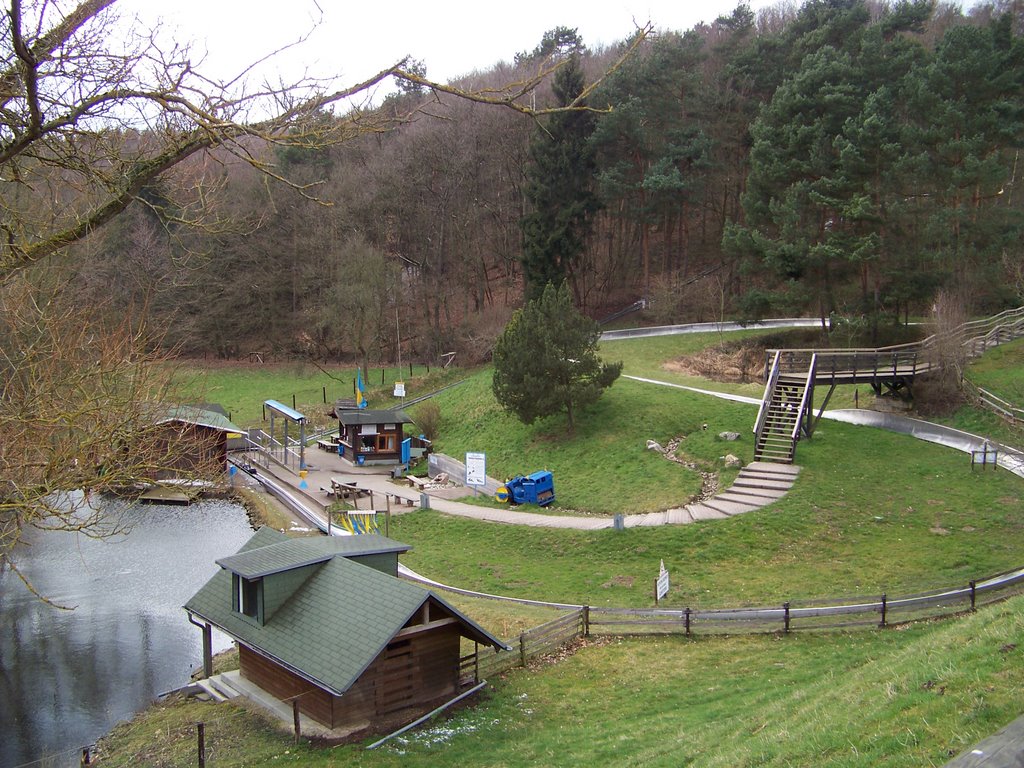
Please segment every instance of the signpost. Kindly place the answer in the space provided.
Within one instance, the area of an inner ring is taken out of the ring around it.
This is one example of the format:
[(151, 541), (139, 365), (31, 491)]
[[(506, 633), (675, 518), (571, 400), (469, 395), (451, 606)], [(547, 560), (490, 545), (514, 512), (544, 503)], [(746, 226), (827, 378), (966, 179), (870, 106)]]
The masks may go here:
[(655, 601), (656, 605), (669, 591), (670, 585), (669, 573), (665, 567), (663, 559), (661, 561), (659, 574), (655, 581)]
[(484, 453), (475, 453), (467, 452), (465, 462), (466, 472), (465, 483), (467, 487), (477, 488), (486, 486), (486, 457)]

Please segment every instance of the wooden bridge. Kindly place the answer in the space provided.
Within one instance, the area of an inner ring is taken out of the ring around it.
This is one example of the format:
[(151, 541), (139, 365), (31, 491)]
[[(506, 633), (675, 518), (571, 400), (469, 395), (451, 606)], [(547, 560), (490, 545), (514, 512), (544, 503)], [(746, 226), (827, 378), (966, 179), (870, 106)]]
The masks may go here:
[[(940, 367), (943, 349), (958, 344), (967, 358), (979, 356), (988, 349), (1024, 336), (1024, 306), (983, 320), (968, 322), (952, 332), (932, 335), (920, 342), (876, 349), (800, 349), (768, 350), (766, 362), (766, 387), (755, 425), (755, 461), (792, 463), (800, 436), (810, 437), (836, 387), (841, 384), (869, 384), (878, 396), (885, 391), (904, 398), (911, 393), (915, 378)], [(829, 387), (815, 415), (815, 389), (822, 386)]]

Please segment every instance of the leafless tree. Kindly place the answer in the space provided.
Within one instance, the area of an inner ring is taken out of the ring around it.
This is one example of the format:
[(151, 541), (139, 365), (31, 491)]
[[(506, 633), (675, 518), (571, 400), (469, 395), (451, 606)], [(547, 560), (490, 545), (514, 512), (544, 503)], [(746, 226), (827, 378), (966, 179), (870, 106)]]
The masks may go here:
[[(147, 478), (169, 461), (175, 442), (157, 434), (157, 408), (171, 399), (165, 367), (154, 365), (153, 345), (130, 319), (112, 326), (91, 308), (74, 301), (73, 288), (59, 280), (60, 256), (135, 204), (154, 206), (144, 192), (158, 180), (186, 191), (171, 214), (183, 222), (213, 227), (216, 210), (208, 207), (209, 176), (197, 171), (204, 163), (184, 162), (205, 155), (215, 161), (226, 153), (311, 199), (320, 199), (316, 182), (287, 178), (265, 147), (310, 149), (341, 144), (412, 121), (446, 99), (464, 99), (533, 115), (528, 94), (559, 66), (555, 61), (522, 80), (476, 91), (430, 81), (416, 63), (407, 59), (350, 86), (313, 78), (285, 84), (257, 84), (249, 77), (261, 60), (229, 80), (212, 79), (194, 62), (188, 45), (160, 46), (156, 32), (139, 33), (118, 22), (112, 0), (10, 0), (0, 22), (0, 346), (0, 566), (17, 568), (11, 552), (27, 527), (73, 529), (101, 535), (108, 529), (72, 491), (83, 488), (110, 489)], [(424, 95), (405, 112), (373, 109), (368, 94), (391, 78)]]

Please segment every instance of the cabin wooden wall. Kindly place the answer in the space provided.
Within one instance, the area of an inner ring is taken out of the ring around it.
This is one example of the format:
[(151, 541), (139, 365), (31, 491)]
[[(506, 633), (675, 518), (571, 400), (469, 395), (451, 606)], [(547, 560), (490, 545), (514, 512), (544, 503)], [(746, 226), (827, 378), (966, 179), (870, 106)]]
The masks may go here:
[(404, 709), (422, 707), (457, 693), (460, 646), (460, 635), (457, 627), (447, 626), (391, 642), (342, 697), (335, 697), (240, 644), (240, 674), (281, 700), (289, 700), (301, 694), (300, 707), (304, 714), (331, 728), (368, 726), (378, 718)]
[(253, 682), (276, 697), (288, 703), (296, 696), (300, 696), (300, 709), (303, 714), (330, 728), (336, 727), (333, 722), (333, 696), (328, 692), (303, 679), (286, 669), (240, 644), (239, 649), (240, 673), (242, 677)]

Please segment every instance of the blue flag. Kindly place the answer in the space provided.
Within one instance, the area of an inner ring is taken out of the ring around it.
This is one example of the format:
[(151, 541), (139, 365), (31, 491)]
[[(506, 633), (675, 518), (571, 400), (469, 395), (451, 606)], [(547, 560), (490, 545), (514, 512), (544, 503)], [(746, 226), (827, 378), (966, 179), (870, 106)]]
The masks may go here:
[(356, 398), (356, 404), (358, 408), (366, 408), (368, 404), (365, 395), (365, 387), (362, 380), (361, 373), (361, 369), (357, 367)]

